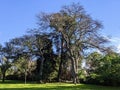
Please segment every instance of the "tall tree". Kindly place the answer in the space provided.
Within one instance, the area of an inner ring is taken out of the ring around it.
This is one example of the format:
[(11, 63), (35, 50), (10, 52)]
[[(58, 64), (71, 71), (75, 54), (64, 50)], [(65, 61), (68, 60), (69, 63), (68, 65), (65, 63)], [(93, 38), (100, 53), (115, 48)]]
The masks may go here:
[(89, 49), (91, 48), (95, 48), (99, 49), (104, 48), (104, 44), (107, 40), (102, 36), (99, 34), (99, 30), (100, 30), (102, 26), (100, 22), (97, 21), (92, 19), (89, 15), (85, 13), (84, 9), (80, 4), (76, 4), (74, 3), (68, 6), (63, 6), (63, 7), (60, 11), (60, 12), (50, 14), (46, 14), (44, 13), (38, 16), (39, 18), (39, 23), (40, 29), (45, 30), (49, 30), (49, 32), (54, 32), (52, 33), (56, 34), (60, 33), (62, 37), (63, 43), (64, 41), (64, 45), (66, 49), (66, 51), (68, 56), (71, 61), (72, 68), (71, 73), (72, 71), (73, 82), (75, 83), (79, 82), (78, 75), (78, 61), (81, 60), (82, 60), (82, 55), (84, 51)]

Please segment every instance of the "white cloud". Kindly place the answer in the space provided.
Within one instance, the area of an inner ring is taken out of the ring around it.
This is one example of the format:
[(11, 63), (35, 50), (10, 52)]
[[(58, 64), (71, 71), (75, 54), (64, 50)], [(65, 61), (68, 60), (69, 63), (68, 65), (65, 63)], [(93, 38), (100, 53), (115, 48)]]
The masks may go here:
[(120, 38), (116, 37), (112, 38), (109, 38), (109, 39), (111, 42), (120, 43)]
[(113, 37), (111, 38), (107, 38), (111, 43), (114, 47), (115, 45), (116, 51), (116, 52), (120, 53), (120, 37)]
[(117, 52), (120, 53), (120, 43), (117, 47)]

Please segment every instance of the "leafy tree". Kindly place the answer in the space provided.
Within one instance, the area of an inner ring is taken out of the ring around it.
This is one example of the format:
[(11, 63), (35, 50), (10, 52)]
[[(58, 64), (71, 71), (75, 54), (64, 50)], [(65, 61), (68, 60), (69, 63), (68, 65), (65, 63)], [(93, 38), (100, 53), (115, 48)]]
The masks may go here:
[(15, 53), (17, 53), (16, 56), (17, 58), (18, 56), (16, 63), (15, 61), (14, 65), (19, 71), (20, 69), (20, 72), (25, 74), (24, 77), (25, 75), (24, 79), (25, 77), (25, 82), (26, 84), (27, 74), (29, 72), (27, 72), (29, 69), (31, 73), (31, 70), (33, 70), (33, 68), (30, 70), (31, 67), (28, 67), (30, 62), (31, 62), (30, 58), (32, 58), (32, 46), (31, 45), (32, 41), (32, 37), (31, 37), (28, 35), (24, 35), (24, 36), (17, 38), (12, 39), (11, 42), (12, 44), (18, 52)]
[[(56, 58), (56, 56), (53, 52), (52, 47), (53, 49), (52, 44), (52, 42), (48, 36), (44, 34), (45, 35), (41, 35), (40, 33), (30, 30), (32, 31), (29, 31), (28, 35), (26, 35), (22, 37), (18, 38), (16, 38), (11, 41), (16, 48), (17, 49), (19, 50), (18, 54), (20, 55), (20, 58), (25, 56), (27, 55), (29, 59), (30, 57), (33, 58), (35, 60), (37, 60), (36, 67), (36, 73), (37, 71), (36, 75), (37, 79), (41, 84), (43, 79), (48, 79), (50, 77), (50, 73), (54, 71), (55, 65), (56, 63), (54, 58)], [(20, 62), (22, 63), (22, 59)], [(27, 59), (26, 61), (28, 61)]]
[(88, 73), (94, 72), (95, 70), (99, 68), (102, 64), (101, 60), (103, 57), (103, 55), (97, 52), (95, 52), (91, 53), (91, 54), (87, 56), (86, 61), (86, 69), (87, 67), (89, 72)]
[(97, 52), (93, 52), (89, 54), (86, 58), (86, 68), (85, 66), (87, 74), (87, 78), (86, 82), (88, 83), (92, 83), (95, 84), (96, 82), (96, 84), (100, 81), (98, 80), (100, 76), (98, 73), (96, 73), (98, 70), (103, 64), (102, 60), (103, 56), (103, 55)]
[(29, 62), (28, 64), (29, 61), (27, 56), (22, 56), (24, 57), (20, 57), (16, 64), (17, 64), (17, 67), (19, 71), (20, 69), (21, 73), (24, 73), (24, 77), (25, 83), (26, 85), (27, 77), (28, 66)]
[(48, 36), (36, 34), (35, 36), (34, 47), (33, 52), (35, 56), (37, 56), (40, 63), (39, 67), (40, 66), (39, 68), (38, 66), (38, 74), (39, 82), (42, 83), (43, 72), (43, 68), (45, 59), (44, 54), (44, 53), (48, 52), (46, 50), (51, 42), (50, 41), (47, 37)]
[(86, 83), (92, 83), (96, 84), (109, 85), (115, 85), (113, 86), (119, 85), (120, 81), (120, 77), (119, 73), (120, 75), (120, 69), (119, 71), (120, 65), (120, 55), (118, 53), (111, 51), (110, 51), (106, 54), (101, 54), (94, 52), (89, 55), (87, 59), (87, 71), (88, 75), (87, 78)]
[(4, 82), (6, 74), (6, 72), (12, 65), (13, 62), (14, 64), (15, 59), (14, 55), (15, 57), (15, 50), (11, 43), (7, 42), (9, 43), (6, 43), (4, 47), (1, 47), (0, 52), (0, 66), (2, 74), (2, 82)]
[(6, 71), (8, 70), (11, 65), (9, 61), (4, 57), (3, 57), (0, 62), (1, 62), (0, 69), (1, 67), (2, 78), (2, 82), (4, 82), (5, 78)]
[(102, 63), (104, 64), (102, 66), (98, 68), (97, 72), (101, 77), (102, 82), (100, 83), (107, 85), (114, 85), (115, 86), (120, 84), (120, 69), (119, 71), (120, 65), (120, 55), (114, 52), (113, 52), (106, 54), (102, 60), (101, 64)]

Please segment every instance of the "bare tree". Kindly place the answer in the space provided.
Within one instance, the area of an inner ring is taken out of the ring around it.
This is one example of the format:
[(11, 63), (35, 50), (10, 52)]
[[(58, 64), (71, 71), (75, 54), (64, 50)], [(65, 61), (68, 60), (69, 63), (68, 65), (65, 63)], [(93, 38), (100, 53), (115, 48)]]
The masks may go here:
[(68, 6), (63, 6), (63, 7), (60, 11), (60, 12), (49, 14), (42, 13), (42, 14), (38, 16), (39, 20), (40, 31), (41, 30), (49, 30), (50, 34), (52, 32), (57, 35), (58, 35), (59, 32), (62, 36), (62, 39), (64, 43), (66, 50), (68, 56), (71, 61), (72, 68), (71, 72), (72, 72), (73, 81), (74, 83), (78, 83), (79, 82), (78, 75), (78, 61), (81, 61), (82, 59), (82, 54), (87, 50), (91, 48), (104, 49), (104, 43), (108, 42), (107, 41), (104, 37), (99, 34), (99, 31), (102, 27), (101, 23), (98, 21), (94, 20), (85, 12), (83, 7), (79, 4), (76, 4), (74, 3)]

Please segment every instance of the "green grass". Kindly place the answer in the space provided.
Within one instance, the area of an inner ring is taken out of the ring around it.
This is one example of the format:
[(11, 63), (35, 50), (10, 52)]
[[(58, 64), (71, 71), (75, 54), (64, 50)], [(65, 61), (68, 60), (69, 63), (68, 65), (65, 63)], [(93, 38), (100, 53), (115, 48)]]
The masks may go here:
[(93, 85), (79, 84), (76, 85), (67, 83), (53, 83), (39, 84), (22, 84), (22, 82), (17, 82), (17, 84), (15, 80), (14, 83), (13, 81), (11, 85), (9, 82), (7, 82), (3, 84), (1, 82), (0, 86), (0, 90), (120, 90), (120, 87), (111, 87), (101, 86)]

